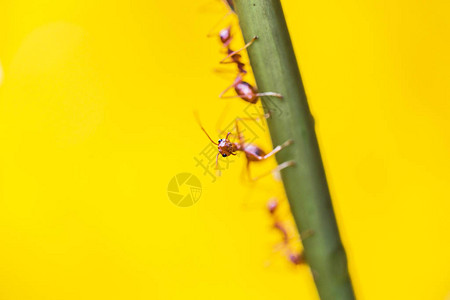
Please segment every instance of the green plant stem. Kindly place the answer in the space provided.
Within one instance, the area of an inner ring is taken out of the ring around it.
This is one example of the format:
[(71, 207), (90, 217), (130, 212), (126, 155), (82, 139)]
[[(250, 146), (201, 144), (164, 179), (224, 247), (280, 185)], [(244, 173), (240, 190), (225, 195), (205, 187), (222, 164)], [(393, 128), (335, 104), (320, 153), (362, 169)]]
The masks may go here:
[(322, 300), (355, 299), (354, 293), (348, 271), (346, 255), (340, 238), (314, 127), (314, 120), (310, 112), (301, 78), (282, 9), (279, 0), (235, 0), (234, 2), (243, 35), (246, 42), (258, 35), (258, 39), (247, 49), (259, 92), (277, 92), (283, 95), (283, 99), (263, 97), (262, 101), (266, 112), (270, 111), (271, 117), (267, 120), (273, 144), (280, 145), (291, 138), (295, 143), (277, 154), (278, 162), (293, 161), (297, 164), (282, 171), (283, 184), (300, 234), (304, 237), (303, 242), (306, 260), (311, 269), (319, 295)]

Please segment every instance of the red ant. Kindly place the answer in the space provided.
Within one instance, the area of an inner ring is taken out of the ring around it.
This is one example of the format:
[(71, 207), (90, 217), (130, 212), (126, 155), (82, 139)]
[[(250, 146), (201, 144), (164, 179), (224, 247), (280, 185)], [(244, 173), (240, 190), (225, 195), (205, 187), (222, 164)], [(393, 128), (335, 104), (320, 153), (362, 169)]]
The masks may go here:
[(279, 165), (273, 170), (257, 177), (252, 179), (251, 175), (249, 165), (251, 161), (262, 161), (267, 159), (277, 153), (284, 148), (292, 144), (293, 142), (291, 139), (282, 144), (276, 147), (270, 152), (266, 154), (262, 149), (257, 146), (253, 144), (245, 144), (242, 136), (240, 133), (238, 125), (238, 121), (244, 119), (236, 119), (236, 129), (239, 142), (232, 142), (228, 139), (232, 132), (228, 132), (224, 139), (219, 139), (217, 143), (213, 141), (207, 132), (203, 127), (200, 122), (197, 115), (196, 115), (198, 123), (203, 131), (212, 143), (218, 146), (218, 153), (216, 156), (216, 168), (218, 168), (218, 161), (219, 155), (226, 157), (238, 154), (235, 152), (241, 151), (245, 153), (247, 161), (246, 167), (250, 180), (254, 181), (258, 179), (276, 171), (279, 171), (295, 164), (293, 161), (288, 161), (283, 163)]
[(295, 265), (299, 265), (305, 263), (304, 253), (303, 251), (299, 252), (294, 252), (290, 249), (289, 244), (290, 237), (287, 230), (280, 220), (276, 214), (277, 209), (278, 211), (279, 202), (275, 199), (270, 199), (267, 205), (267, 208), (274, 221), (273, 227), (278, 230), (281, 234), (283, 238), (282, 244), (286, 250), (286, 254), (289, 260)]
[[(282, 98), (281, 94), (272, 92), (258, 93), (257, 89), (247, 82), (243, 80), (243, 75), (247, 74), (247, 71), (244, 69), (245, 65), (241, 60), (241, 56), (239, 52), (249, 47), (258, 37), (256, 36), (242, 48), (235, 51), (231, 50), (229, 46), (232, 39), (231, 30), (231, 26), (221, 30), (219, 36), (224, 48), (226, 46), (228, 54), (220, 63), (236, 63), (238, 70), (238, 74), (232, 85), (226, 88), (219, 96), (221, 98), (240, 98), (244, 100), (253, 104), (257, 102), (258, 97), (265, 96), (273, 96), (277, 97)], [(236, 96), (223, 96), (230, 88), (234, 88), (237, 94)], [(227, 61), (225, 60), (231, 57), (231, 61)]]
[(232, 60), (233, 61), (227, 62), (220, 62), (223, 63), (236, 63), (238, 70), (239, 73), (245, 74), (248, 72), (244, 69), (245, 65), (241, 60), (241, 55), (230, 49), (229, 45), (232, 39), (231, 30), (231, 26), (227, 26), (229, 27), (223, 29), (219, 32), (219, 36), (220, 40), (223, 45), (223, 47), (227, 48), (227, 53)]

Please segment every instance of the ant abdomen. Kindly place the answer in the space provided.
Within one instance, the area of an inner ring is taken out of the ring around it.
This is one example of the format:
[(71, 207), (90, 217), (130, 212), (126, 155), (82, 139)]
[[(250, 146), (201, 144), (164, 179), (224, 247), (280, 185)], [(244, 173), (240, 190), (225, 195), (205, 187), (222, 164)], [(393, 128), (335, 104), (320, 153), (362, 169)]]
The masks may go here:
[(257, 146), (252, 144), (249, 144), (245, 146), (245, 150), (246, 156), (249, 161), (256, 161), (258, 160), (257, 157), (261, 157), (266, 155), (266, 154), (262, 149)]
[(235, 90), (238, 96), (242, 99), (253, 104), (257, 102), (258, 98), (257, 94), (257, 90), (251, 85), (244, 81), (240, 81), (242, 82), (237, 83), (235, 87)]

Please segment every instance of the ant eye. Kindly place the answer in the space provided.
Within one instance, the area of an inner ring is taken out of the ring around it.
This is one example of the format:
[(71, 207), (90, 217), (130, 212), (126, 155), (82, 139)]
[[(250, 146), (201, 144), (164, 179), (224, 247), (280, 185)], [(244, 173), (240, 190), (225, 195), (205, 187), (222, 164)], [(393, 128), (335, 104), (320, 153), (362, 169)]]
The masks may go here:
[(220, 143), (222, 140), (223, 139), (219, 139), (218, 142)]
[(223, 158), (224, 157), (228, 156), (226, 154), (222, 154)]

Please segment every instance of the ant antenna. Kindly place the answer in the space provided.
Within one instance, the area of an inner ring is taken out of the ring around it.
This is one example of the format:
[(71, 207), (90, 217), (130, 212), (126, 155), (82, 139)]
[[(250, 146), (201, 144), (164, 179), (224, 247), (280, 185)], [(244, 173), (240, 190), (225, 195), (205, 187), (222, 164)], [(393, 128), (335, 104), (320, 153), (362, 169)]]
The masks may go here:
[(203, 130), (203, 131), (207, 136), (213, 144), (218, 145), (218, 143), (214, 142), (203, 127), (200, 128)]
[(209, 135), (202, 125), (197, 111), (194, 111), (194, 115), (196, 119), (197, 122), (203, 131), (209, 139), (213, 144), (218, 145), (218, 143), (214, 142)]
[(213, 36), (214, 34), (215, 29), (222, 23), (222, 21), (226, 19), (229, 15), (233, 14), (233, 11), (231, 10), (229, 10), (224, 16), (220, 18), (220, 20), (216, 22), (212, 28), (210, 30), (207, 35), (208, 38)]

